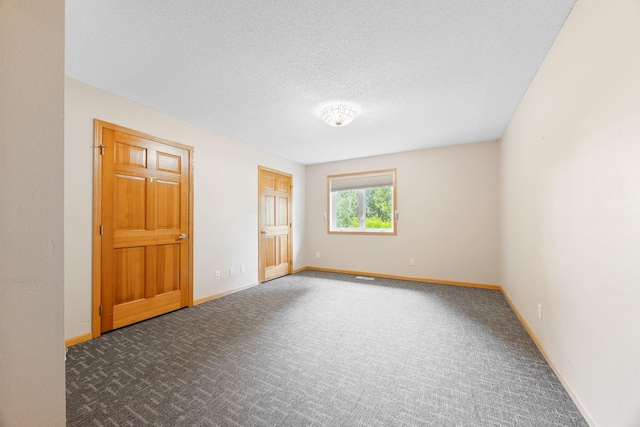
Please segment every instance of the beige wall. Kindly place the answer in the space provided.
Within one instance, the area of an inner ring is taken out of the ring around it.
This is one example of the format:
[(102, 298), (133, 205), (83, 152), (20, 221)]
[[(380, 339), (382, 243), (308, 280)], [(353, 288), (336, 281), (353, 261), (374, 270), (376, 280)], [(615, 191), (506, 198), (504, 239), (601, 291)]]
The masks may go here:
[[(502, 238), (501, 283), (544, 346), (557, 370), (582, 406), (593, 425), (627, 427), (640, 426), (640, 3), (635, 0), (578, 0), (575, 6), (512, 120), (501, 142), (501, 232)], [(543, 304), (542, 320), (537, 317), (537, 303)]]
[[(499, 144), (494, 141), (485, 142), (307, 166), (307, 233), (306, 256), (309, 266), (420, 278), (427, 278), (488, 284), (498, 284), (499, 267), (498, 228), (498, 180)], [(397, 236), (327, 234), (327, 223), (323, 220), (327, 209), (327, 175), (397, 168), (397, 199), (399, 215)], [(414, 258), (416, 266), (409, 266), (409, 258)]]
[[(194, 147), (195, 172), (194, 177), (194, 296), (196, 300), (257, 283), (258, 240), (258, 204), (258, 164), (292, 174), (294, 183), (293, 204), (293, 237), (294, 269), (306, 265), (303, 252), (304, 238), (305, 170), (304, 166), (258, 149), (71, 79), (66, 79), (65, 98), (65, 333), (66, 339), (90, 333), (91, 285), (92, 188), (93, 171), (93, 118), (99, 119)], [(214, 279), (214, 270), (221, 270), (221, 279)], [(229, 267), (234, 267), (235, 276), (229, 276)], [(246, 273), (241, 273), (241, 265), (246, 265)]]
[(64, 80), (64, 0), (3, 0), (0, 4), (0, 227), (0, 389), (0, 426), (52, 426), (65, 424), (65, 382), (63, 328), (63, 124)]
[[(65, 337), (74, 337), (90, 331), (92, 128), (93, 117), (194, 146), (196, 167), (195, 298), (201, 298), (257, 282), (257, 164), (294, 174), (294, 267), (311, 266), (423, 278), (501, 284), (542, 343), (556, 369), (592, 425), (640, 426), (640, 341), (637, 334), (640, 321), (640, 121), (640, 5), (635, 0), (579, 0), (513, 118), (500, 144), (488, 142), (309, 166), (305, 167), (77, 82), (67, 79), (64, 158)], [(19, 39), (29, 37), (19, 48), (3, 45), (1, 116), (21, 125), (0, 127), (3, 144), (0, 169), (3, 197), (0, 213), (3, 228), (21, 235), (2, 242), (2, 292), (0, 302), (0, 367), (0, 426), (22, 419), (36, 420), (45, 414), (64, 423), (64, 380), (61, 357), (56, 356), (61, 336), (61, 180), (50, 178), (61, 174), (59, 106), (60, 87), (55, 81), (37, 87), (30, 81), (61, 73), (62, 2), (3, 1), (0, 28)], [(326, 234), (326, 175), (389, 168), (398, 169), (398, 236), (342, 236)], [(25, 204), (25, 194), (35, 194), (33, 208), (25, 218), (9, 207)], [(49, 125), (46, 136), (35, 125), (22, 132), (27, 117)], [(44, 260), (35, 270), (21, 253)], [(26, 174), (35, 158), (38, 174)], [(538, 302), (543, 305), (542, 321), (536, 315)], [(216, 268), (223, 272), (222, 279), (212, 279)], [(248, 267), (244, 276), (238, 273), (241, 263)], [(19, 343), (26, 347), (6, 347), (6, 342)], [(39, 400), (36, 410), (25, 401)], [(42, 110), (28, 111), (34, 105), (45, 105)], [(233, 265), (237, 275), (224, 274)], [(5, 141), (21, 141), (9, 148)], [(409, 258), (416, 258), (416, 266), (409, 266)], [(34, 229), (26, 223), (43, 223)], [(230, 199), (236, 208), (226, 209)]]

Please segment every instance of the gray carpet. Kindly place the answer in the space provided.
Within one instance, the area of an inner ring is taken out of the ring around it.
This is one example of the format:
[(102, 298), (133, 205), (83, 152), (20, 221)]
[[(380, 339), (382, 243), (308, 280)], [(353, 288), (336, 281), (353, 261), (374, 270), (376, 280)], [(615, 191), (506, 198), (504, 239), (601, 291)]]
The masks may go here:
[(105, 334), (100, 338), (70, 347), (67, 359), (67, 414), (69, 426), (514, 426), (583, 426), (587, 424), (499, 291), (495, 291), (382, 279), (367, 283), (348, 275), (307, 271), (265, 283), (232, 295)]

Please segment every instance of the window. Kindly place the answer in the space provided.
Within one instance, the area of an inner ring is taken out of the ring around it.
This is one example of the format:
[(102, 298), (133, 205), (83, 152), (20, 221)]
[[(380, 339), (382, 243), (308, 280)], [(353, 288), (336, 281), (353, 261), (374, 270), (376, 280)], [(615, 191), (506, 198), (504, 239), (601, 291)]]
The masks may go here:
[(328, 176), (329, 196), (329, 233), (382, 234), (396, 234), (396, 202), (395, 169), (387, 170)]

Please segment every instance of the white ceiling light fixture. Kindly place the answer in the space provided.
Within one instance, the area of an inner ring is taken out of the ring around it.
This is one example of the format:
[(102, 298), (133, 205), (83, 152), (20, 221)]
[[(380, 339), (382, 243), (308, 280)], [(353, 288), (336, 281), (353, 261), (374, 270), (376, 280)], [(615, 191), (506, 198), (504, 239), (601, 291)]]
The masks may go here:
[(330, 105), (322, 109), (320, 116), (329, 126), (339, 127), (345, 126), (354, 120), (360, 111), (355, 106), (344, 103), (339, 103), (337, 104)]

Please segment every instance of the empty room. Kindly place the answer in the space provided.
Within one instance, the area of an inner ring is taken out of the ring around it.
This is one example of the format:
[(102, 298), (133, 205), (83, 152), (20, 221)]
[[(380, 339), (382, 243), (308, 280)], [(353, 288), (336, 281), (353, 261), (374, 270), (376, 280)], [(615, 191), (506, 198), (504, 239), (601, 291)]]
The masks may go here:
[(640, 426), (640, 26), (640, 4), (635, 0), (324, 2), (5, 0), (0, 5), (1, 50), (0, 197), (0, 426), (267, 426)]

